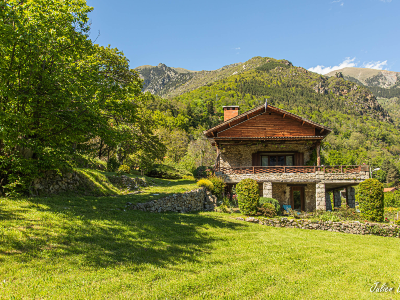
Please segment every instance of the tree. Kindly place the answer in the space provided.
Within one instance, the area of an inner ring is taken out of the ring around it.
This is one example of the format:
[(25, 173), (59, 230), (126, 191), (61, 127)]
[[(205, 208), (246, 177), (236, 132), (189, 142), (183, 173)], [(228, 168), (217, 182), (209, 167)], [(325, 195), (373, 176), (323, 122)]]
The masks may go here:
[(129, 68), (128, 59), (117, 49), (94, 45), (88, 37), (89, 27), (87, 14), (93, 9), (83, 0), (9, 0), (0, 2), (0, 53), (2, 57), (0, 64), (0, 180), (8, 189), (27, 189), (32, 178), (44, 170), (64, 166), (71, 155), (92, 151), (90, 141), (96, 139), (112, 147), (116, 147), (126, 140), (132, 141), (143, 134), (137, 119), (138, 104), (141, 100), (141, 81), (137, 73)]
[(157, 128), (156, 133), (159, 138), (166, 147), (167, 151), (166, 154), (168, 158), (174, 163), (178, 163), (185, 154), (186, 153), (189, 140), (188, 134), (183, 130), (178, 129), (170, 130), (162, 127), (158, 129)]

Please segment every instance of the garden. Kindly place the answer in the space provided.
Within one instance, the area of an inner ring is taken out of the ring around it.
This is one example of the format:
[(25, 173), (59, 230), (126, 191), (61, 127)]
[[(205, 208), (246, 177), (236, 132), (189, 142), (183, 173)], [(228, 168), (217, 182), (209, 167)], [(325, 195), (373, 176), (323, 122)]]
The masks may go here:
[(383, 193), (383, 185), (377, 179), (369, 179), (360, 184), (356, 190), (357, 207), (351, 208), (346, 205), (346, 199), (343, 198), (341, 207), (334, 207), (332, 202), (333, 211), (328, 211), (318, 210), (310, 212), (299, 211), (289, 208), (281, 206), (277, 200), (273, 198), (260, 197), (258, 183), (252, 179), (245, 179), (238, 183), (232, 190), (232, 194), (224, 194), (225, 185), (222, 179), (214, 176), (210, 176), (206, 179), (202, 179), (197, 182), (198, 186), (203, 186), (217, 196), (219, 205), (216, 210), (223, 213), (235, 213), (245, 217), (256, 217), (259, 219), (284, 218), (290, 220), (309, 220), (314, 223), (319, 222), (349, 222), (400, 225), (399, 215), (400, 213), (400, 192), (388, 193)]

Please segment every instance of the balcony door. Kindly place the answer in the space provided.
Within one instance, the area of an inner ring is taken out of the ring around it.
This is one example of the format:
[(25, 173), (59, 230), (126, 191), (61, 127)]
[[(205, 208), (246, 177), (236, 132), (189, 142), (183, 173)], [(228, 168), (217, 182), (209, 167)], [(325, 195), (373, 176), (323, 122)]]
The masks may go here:
[(295, 187), (291, 187), (291, 206), (293, 210), (299, 211), (303, 211), (305, 210), (304, 191), (304, 187), (299, 187), (293, 186)]

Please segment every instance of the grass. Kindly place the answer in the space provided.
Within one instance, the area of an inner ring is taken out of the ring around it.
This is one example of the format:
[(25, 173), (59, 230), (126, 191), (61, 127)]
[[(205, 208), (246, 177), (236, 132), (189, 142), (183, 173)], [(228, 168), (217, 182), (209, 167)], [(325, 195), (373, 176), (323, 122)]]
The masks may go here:
[(15, 200), (0, 198), (0, 299), (9, 299), (187, 299), (219, 298), (238, 299), (383, 299), (399, 297), (396, 293), (373, 294), (368, 291), (375, 281), (379, 281), (397, 289), (400, 282), (400, 256), (398, 239), (286, 228), (277, 228), (242, 222), (232, 219), (229, 215), (209, 212), (185, 214), (171, 213), (155, 214), (138, 211), (124, 211), (125, 201), (131, 201), (128, 195), (113, 197), (73, 197), (35, 198)]
[(138, 177), (144, 177), (151, 186), (140, 188), (140, 193), (133, 195), (131, 191), (119, 189), (108, 180), (107, 176), (113, 176), (117, 175), (116, 173), (96, 170), (88, 169), (81, 169), (77, 168), (74, 170), (78, 172), (86, 179), (85, 184), (81, 186), (81, 190), (74, 192), (66, 192), (61, 196), (66, 197), (74, 197), (78, 195), (82, 195), (89, 194), (93, 196), (119, 196), (129, 200), (129, 202), (134, 203), (145, 202), (161, 198), (171, 194), (186, 192), (198, 188), (195, 181), (182, 179), (174, 180), (154, 178), (144, 176), (140, 176), (140, 172), (134, 172), (134, 174), (129, 174), (125, 175), (133, 178)]

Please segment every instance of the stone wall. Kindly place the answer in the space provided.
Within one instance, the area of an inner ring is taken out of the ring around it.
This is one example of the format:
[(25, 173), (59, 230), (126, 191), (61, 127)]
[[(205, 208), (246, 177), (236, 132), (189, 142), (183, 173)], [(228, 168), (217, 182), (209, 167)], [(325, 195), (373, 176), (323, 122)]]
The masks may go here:
[(55, 171), (47, 171), (43, 177), (34, 179), (32, 185), (31, 191), (33, 195), (42, 195), (57, 194), (65, 192), (74, 191), (78, 189), (86, 184), (85, 178), (81, 174), (76, 172), (58, 173)]
[(150, 201), (145, 203), (140, 203), (134, 204), (127, 202), (127, 209), (146, 211), (153, 212), (179, 212), (202, 211), (202, 210), (209, 211), (213, 211), (217, 204), (217, 200), (216, 196), (214, 196), (204, 188), (200, 188), (195, 190), (179, 194), (175, 194), (159, 199)]
[[(33, 179), (31, 191), (33, 196), (46, 195), (55, 195), (70, 192), (75, 192), (85, 194), (90, 194), (92, 186), (95, 190), (94, 183), (87, 178), (83, 174), (73, 171), (64, 173), (58, 173), (55, 171), (48, 171), (40, 178)], [(123, 190), (133, 191), (138, 189), (142, 186), (148, 186), (149, 184), (144, 177), (142, 178), (133, 178), (123, 175), (121, 176), (108, 176), (107, 179), (116, 187)]]
[(252, 154), (260, 151), (271, 152), (286, 152), (291, 151), (296, 152), (300, 152), (304, 153), (304, 165), (309, 161), (312, 151), (309, 149), (311, 145), (309, 141), (303, 141), (299, 142), (275, 143), (277, 144), (270, 143), (267, 145), (233, 145), (235, 146), (224, 145), (221, 151), (220, 162), (220, 167), (231, 167), (252, 166)]
[(131, 191), (139, 189), (141, 187), (146, 187), (151, 184), (150, 183), (146, 181), (146, 177), (140, 178), (139, 177), (133, 178), (124, 175), (120, 176), (107, 176), (107, 177), (112, 184), (120, 189), (125, 189)]
[(245, 218), (238, 217), (237, 220), (261, 224), (262, 225), (277, 227), (296, 228), (314, 230), (322, 230), (334, 232), (338, 232), (365, 235), (374, 235), (400, 238), (400, 226), (391, 224), (371, 223), (361, 223), (357, 221), (353, 222), (343, 222), (321, 221), (314, 222), (310, 220), (300, 219), (298, 220), (285, 218), (275, 219), (259, 219), (252, 217)]

